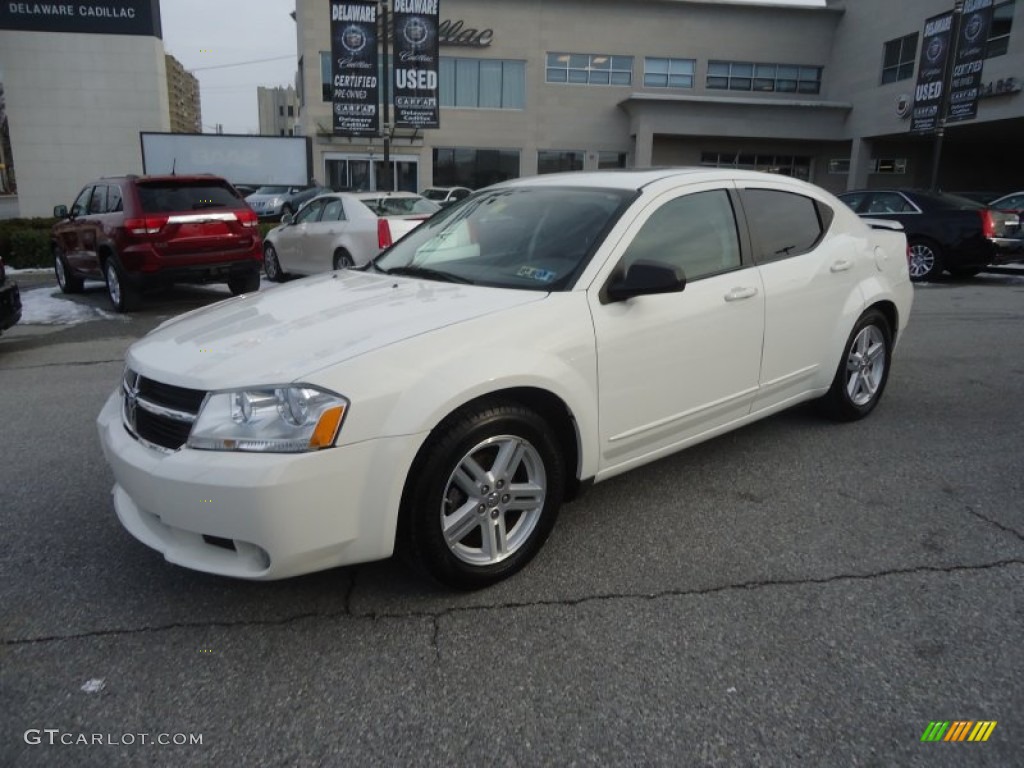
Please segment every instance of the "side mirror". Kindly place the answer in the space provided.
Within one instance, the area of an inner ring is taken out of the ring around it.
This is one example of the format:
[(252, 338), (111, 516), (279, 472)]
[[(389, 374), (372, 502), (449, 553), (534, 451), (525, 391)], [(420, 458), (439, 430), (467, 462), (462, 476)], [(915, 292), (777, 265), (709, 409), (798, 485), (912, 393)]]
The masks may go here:
[(640, 260), (634, 263), (629, 267), (624, 275), (617, 276), (606, 286), (605, 295), (608, 303), (623, 301), (639, 296), (680, 292), (685, 289), (686, 279), (682, 269), (660, 263)]
[(292, 214), (284, 214), (281, 218), (280, 222), (284, 227), (293, 223), (293, 219)]
[(68, 210), (66, 205), (56, 205), (53, 210), (53, 214), (54, 218), (61, 219), (68, 218)]

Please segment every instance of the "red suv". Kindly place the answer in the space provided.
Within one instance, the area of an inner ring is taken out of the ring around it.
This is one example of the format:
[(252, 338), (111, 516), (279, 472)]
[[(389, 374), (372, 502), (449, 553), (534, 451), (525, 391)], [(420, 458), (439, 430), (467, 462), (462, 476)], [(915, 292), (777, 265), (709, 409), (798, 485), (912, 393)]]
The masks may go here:
[(175, 283), (226, 283), (233, 294), (257, 291), (263, 251), (256, 216), (225, 179), (209, 175), (179, 176), (130, 176), (102, 178), (85, 186), (71, 207), (55, 206), (54, 216), (60, 220), (52, 229), (52, 249), (57, 280), (64, 293), (79, 293), (86, 278), (106, 281), (109, 298), (117, 312), (125, 312), (137, 306), (143, 289)]

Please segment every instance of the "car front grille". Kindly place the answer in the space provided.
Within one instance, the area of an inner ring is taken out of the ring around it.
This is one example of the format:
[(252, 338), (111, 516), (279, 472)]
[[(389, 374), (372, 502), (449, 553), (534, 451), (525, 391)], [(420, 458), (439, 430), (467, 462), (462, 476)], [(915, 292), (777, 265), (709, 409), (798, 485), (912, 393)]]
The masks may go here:
[(152, 446), (172, 451), (181, 448), (185, 443), (205, 398), (206, 392), (166, 384), (141, 376), (130, 369), (126, 369), (122, 383), (122, 416), (125, 427), (136, 438)]

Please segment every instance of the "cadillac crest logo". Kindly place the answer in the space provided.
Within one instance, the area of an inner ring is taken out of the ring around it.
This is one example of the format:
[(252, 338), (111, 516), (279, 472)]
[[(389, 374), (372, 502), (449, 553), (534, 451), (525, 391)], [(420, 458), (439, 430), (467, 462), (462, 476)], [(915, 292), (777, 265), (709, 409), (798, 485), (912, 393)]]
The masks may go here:
[(980, 14), (976, 13), (971, 15), (966, 24), (964, 30), (964, 35), (967, 40), (972, 43), (976, 42), (984, 26), (984, 22)]
[(367, 39), (362, 29), (359, 26), (351, 25), (343, 30), (341, 41), (344, 48), (349, 52), (353, 54), (357, 54), (365, 48), (367, 44)]
[(939, 37), (933, 37), (929, 43), (926, 52), (926, 58), (933, 64), (940, 60), (944, 51), (944, 43)]
[(402, 32), (404, 39), (414, 48), (422, 47), (428, 43), (430, 35), (430, 27), (419, 17), (413, 16), (406, 20)]

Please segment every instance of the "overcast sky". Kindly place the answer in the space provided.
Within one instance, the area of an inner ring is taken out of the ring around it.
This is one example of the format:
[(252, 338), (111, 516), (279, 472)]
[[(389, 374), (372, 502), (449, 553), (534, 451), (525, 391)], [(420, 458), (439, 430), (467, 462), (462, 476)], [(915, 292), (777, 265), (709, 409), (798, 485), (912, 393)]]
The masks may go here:
[(293, 85), (297, 63), (295, 23), (289, 15), (295, 6), (294, 0), (160, 0), (164, 48), (200, 80), (203, 131), (212, 133), (217, 122), (222, 124), (224, 133), (254, 133), (258, 131), (257, 88)]
[[(161, 0), (161, 16), (165, 49), (199, 79), (201, 90), (203, 131), (212, 133), (216, 124), (222, 124), (224, 133), (254, 133), (258, 132), (257, 87), (293, 86), (297, 63), (295, 23), (289, 15), (295, 7), (295, 0)], [(825, 0), (711, 0), (728, 3), (779, 5), (824, 6)], [(326, 0), (317, 0), (324, 3), (326, 24)]]

